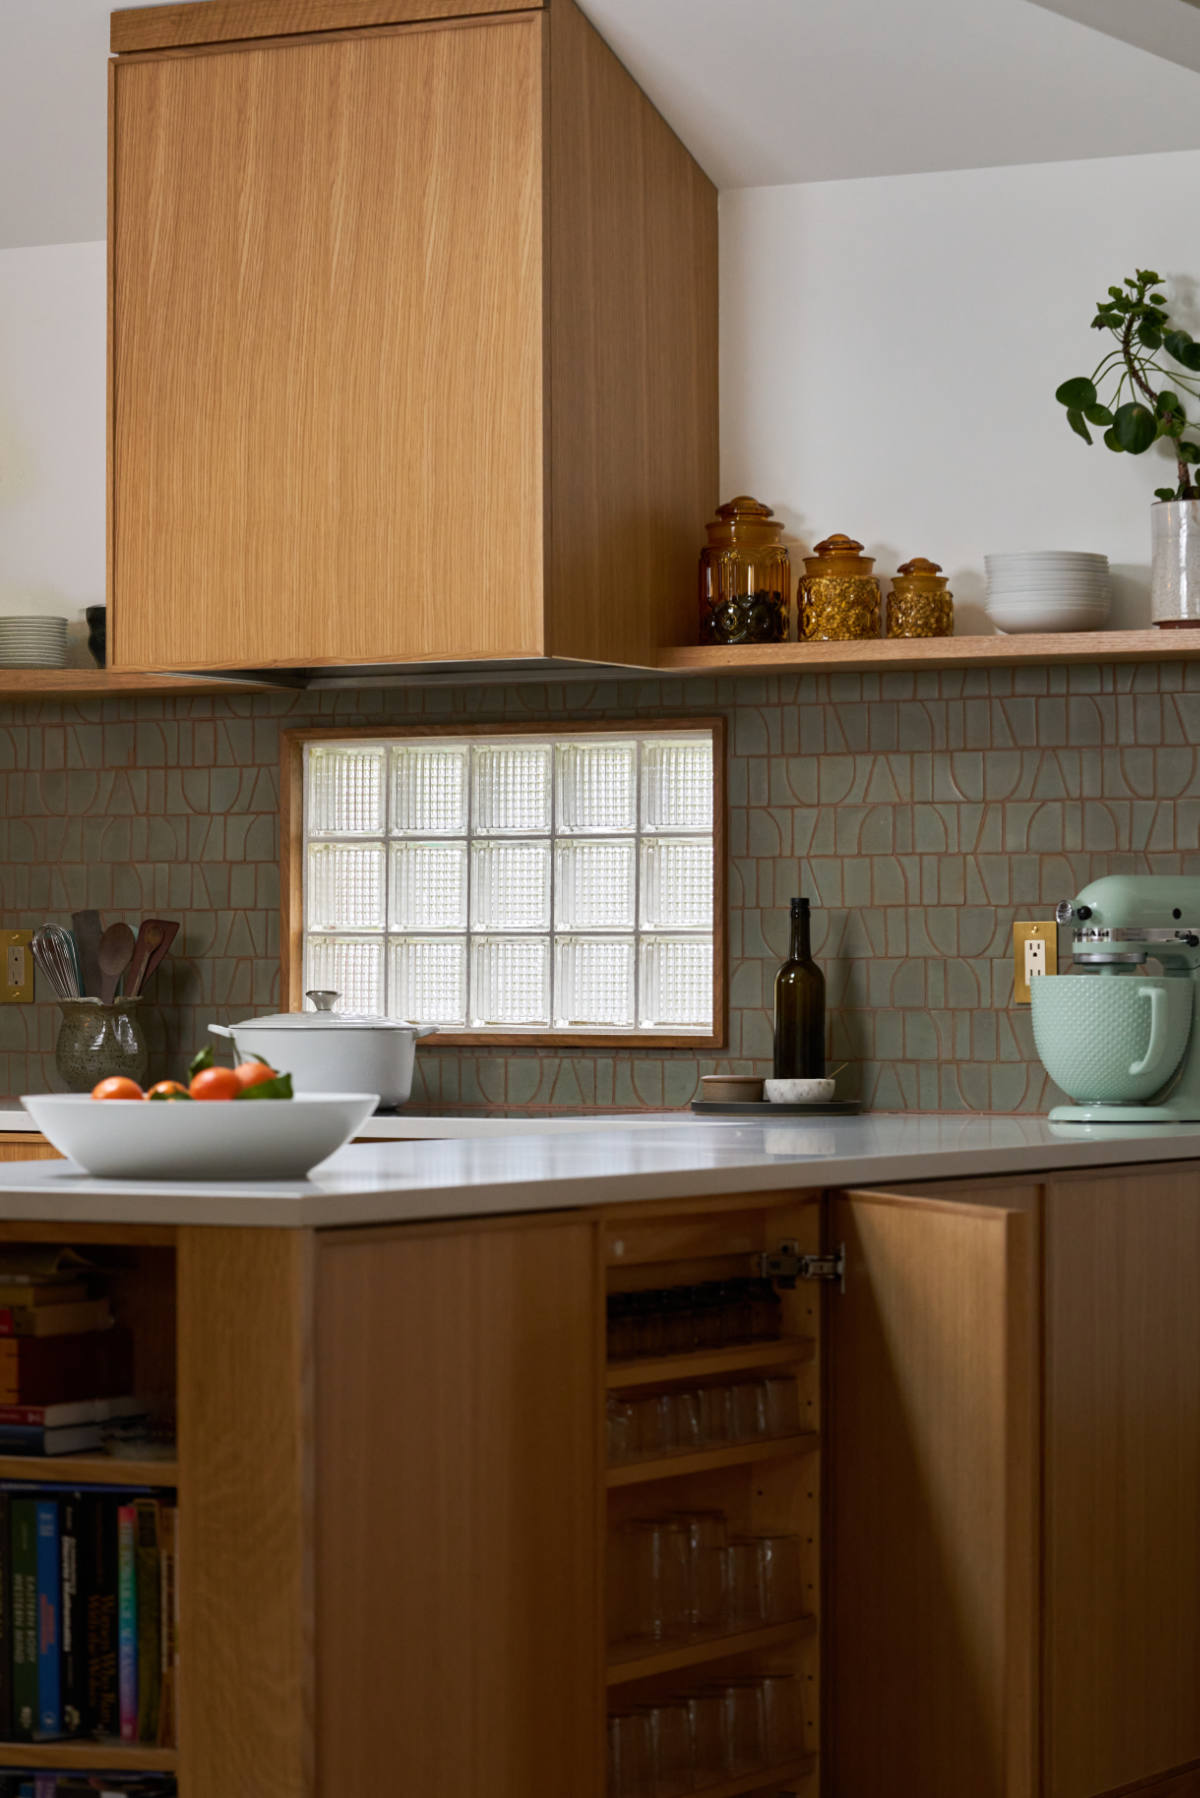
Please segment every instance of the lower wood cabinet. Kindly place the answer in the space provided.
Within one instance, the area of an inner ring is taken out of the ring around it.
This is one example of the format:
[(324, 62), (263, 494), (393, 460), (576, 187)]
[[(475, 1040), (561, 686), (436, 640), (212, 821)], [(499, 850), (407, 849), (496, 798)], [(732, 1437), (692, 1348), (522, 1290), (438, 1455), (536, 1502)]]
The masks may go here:
[[(1026, 1181), (726, 1197), (455, 1223), (319, 1231), (0, 1222), (0, 1239), (106, 1242), (123, 1250), (118, 1309), (136, 1338), (138, 1379), (178, 1421), (178, 1463), (137, 1475), (179, 1492), (181, 1647), (178, 1750), (131, 1750), (134, 1766), (178, 1766), (182, 1798), (324, 1798), (354, 1792), (431, 1794), (431, 1798), (737, 1798), (1117, 1798), (1198, 1798), (1200, 1783), (1200, 1166), (1183, 1165)], [(85, 1745), (9, 1747), (25, 1766), (117, 1764)], [(77, 1456), (57, 1477), (114, 1483), (113, 1469)], [(7, 1458), (5, 1478), (45, 1480), (48, 1466)], [(665, 1774), (650, 1784), (644, 1761), (657, 1732)], [(628, 1759), (618, 1779), (605, 1773), (609, 1741)], [(700, 1762), (679, 1766), (691, 1730)]]

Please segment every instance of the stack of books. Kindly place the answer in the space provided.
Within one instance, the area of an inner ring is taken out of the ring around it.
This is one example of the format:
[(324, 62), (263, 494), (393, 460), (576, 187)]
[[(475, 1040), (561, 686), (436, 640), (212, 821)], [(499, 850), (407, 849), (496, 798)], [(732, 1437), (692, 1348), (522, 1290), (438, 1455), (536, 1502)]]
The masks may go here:
[(142, 1424), (147, 1408), (132, 1396), (132, 1342), (128, 1331), (116, 1324), (103, 1272), (71, 1250), (6, 1247), (0, 1257), (0, 1455), (73, 1455), (102, 1447), (108, 1432), (127, 1433)]
[(175, 1504), (150, 1491), (32, 1485), (0, 1482), (0, 1739), (41, 1741), (85, 1736), (162, 1747), (174, 1746), (178, 1647)]
[(27, 1770), (7, 1770), (0, 1766), (0, 1798), (176, 1798), (177, 1783), (173, 1774), (85, 1774), (49, 1771), (32, 1773)]

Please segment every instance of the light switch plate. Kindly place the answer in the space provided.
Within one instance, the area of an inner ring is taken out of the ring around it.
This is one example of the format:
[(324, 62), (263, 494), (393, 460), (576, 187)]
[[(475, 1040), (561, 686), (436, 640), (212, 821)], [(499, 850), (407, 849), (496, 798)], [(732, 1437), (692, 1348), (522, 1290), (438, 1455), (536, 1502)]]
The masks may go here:
[(1018, 922), (1013, 925), (1014, 958), (1014, 1004), (1030, 1004), (1030, 979), (1057, 973), (1057, 948), (1058, 926), (1052, 921)]
[(31, 946), (33, 934), (31, 930), (0, 931), (0, 1003), (32, 1004), (34, 997), (33, 960)]

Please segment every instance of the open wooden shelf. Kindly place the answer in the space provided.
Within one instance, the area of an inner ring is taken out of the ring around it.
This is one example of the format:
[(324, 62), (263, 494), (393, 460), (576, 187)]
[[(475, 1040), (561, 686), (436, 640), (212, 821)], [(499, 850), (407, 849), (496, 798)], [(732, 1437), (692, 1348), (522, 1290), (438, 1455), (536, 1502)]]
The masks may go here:
[(161, 673), (149, 674), (124, 673), (106, 669), (71, 668), (55, 669), (0, 667), (0, 702), (26, 700), (118, 697), (122, 696), (230, 694), (275, 690), (276, 683), (258, 677), (248, 678)]
[(867, 639), (839, 642), (808, 642), (731, 646), (684, 646), (660, 650), (656, 661), (660, 672), (697, 675), (782, 674), (948, 669), (972, 665), (998, 667), (1030, 664), (1097, 663), (1184, 660), (1200, 658), (1200, 629), (1151, 629), (1144, 630), (961, 636), (924, 639)]
[(73, 1739), (69, 1741), (23, 1742), (0, 1741), (0, 1767), (57, 1770), (68, 1772), (171, 1772), (177, 1768), (178, 1754), (175, 1748), (155, 1748), (110, 1741), (100, 1742), (83, 1739)]
[(606, 1682), (610, 1688), (645, 1678), (686, 1669), (733, 1656), (772, 1648), (816, 1632), (818, 1619), (810, 1614), (784, 1623), (762, 1626), (729, 1634), (717, 1632), (648, 1648), (644, 1643), (617, 1646), (609, 1654)]
[(178, 1487), (178, 1463), (174, 1460), (120, 1458), (97, 1451), (73, 1456), (46, 1456), (28, 1457), (0, 1455), (0, 1479), (28, 1481), (43, 1485), (70, 1484), (112, 1486), (125, 1488), (147, 1486), (162, 1488)]
[(736, 1444), (725, 1447), (693, 1452), (679, 1452), (652, 1460), (629, 1463), (606, 1469), (606, 1485), (611, 1489), (742, 1465), (749, 1465), (814, 1452), (820, 1444), (818, 1432), (803, 1432), (794, 1435)]
[(743, 1794), (770, 1793), (773, 1797), (780, 1787), (809, 1776), (816, 1771), (817, 1761), (815, 1756), (810, 1755), (798, 1758), (773, 1768), (764, 1768), (695, 1790), (690, 1798), (739, 1798)]
[(755, 1370), (800, 1363), (813, 1359), (815, 1345), (811, 1338), (786, 1338), (773, 1341), (757, 1341), (714, 1350), (692, 1352), (674, 1356), (610, 1362), (606, 1371), (606, 1388), (623, 1390), (694, 1378), (704, 1378), (747, 1370)]

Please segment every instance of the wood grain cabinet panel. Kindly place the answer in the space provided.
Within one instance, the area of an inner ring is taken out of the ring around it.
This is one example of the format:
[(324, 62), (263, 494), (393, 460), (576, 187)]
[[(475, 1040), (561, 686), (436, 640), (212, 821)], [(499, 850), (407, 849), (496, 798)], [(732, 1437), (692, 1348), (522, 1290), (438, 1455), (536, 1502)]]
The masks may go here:
[[(550, 8), (367, 29), (132, 54), (112, 64), (110, 334), (110, 650), (115, 670), (318, 667), (565, 658), (649, 663), (658, 647), (693, 635), (696, 549), (716, 491), (716, 192), (571, 0)], [(229, 7), (151, 9), (176, 44)]]

